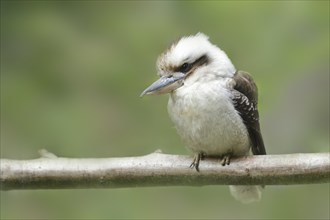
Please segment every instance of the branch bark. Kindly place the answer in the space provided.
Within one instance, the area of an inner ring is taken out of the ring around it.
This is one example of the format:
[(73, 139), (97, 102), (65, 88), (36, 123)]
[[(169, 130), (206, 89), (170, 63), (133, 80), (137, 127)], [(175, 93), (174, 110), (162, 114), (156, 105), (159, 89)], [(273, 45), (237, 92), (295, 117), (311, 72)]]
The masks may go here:
[(98, 158), (78, 159), (57, 157), (51, 153), (43, 152), (43, 157), (38, 159), (28, 160), (19, 160), (1, 159), (0, 162), (1, 173), (0, 178), (1, 190), (30, 189), (98, 188), (146, 187), (153, 186), (191, 186), (214, 185), (279, 185), (325, 183), (330, 182), (330, 153), (325, 153), (250, 156), (232, 159), (230, 166), (222, 166), (217, 159), (207, 158), (200, 163), (200, 172), (189, 168), (192, 158), (188, 156), (171, 155), (155, 152), (145, 156), (116, 158)]

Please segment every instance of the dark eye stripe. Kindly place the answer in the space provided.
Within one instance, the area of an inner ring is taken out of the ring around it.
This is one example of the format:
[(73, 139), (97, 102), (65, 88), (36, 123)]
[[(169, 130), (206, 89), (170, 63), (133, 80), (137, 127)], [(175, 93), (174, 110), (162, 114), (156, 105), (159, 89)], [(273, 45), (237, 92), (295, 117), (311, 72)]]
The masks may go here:
[(203, 55), (192, 63), (185, 63), (180, 66), (181, 67), (176, 68), (176, 71), (179, 72), (185, 73), (189, 72), (192, 68), (192, 67), (197, 66), (195, 67), (200, 66), (201, 66), (208, 63), (208, 59), (207, 55)]
[(207, 55), (204, 55), (202, 56), (193, 63), (193, 65), (196, 65), (201, 66), (208, 63), (209, 61), (209, 59)]

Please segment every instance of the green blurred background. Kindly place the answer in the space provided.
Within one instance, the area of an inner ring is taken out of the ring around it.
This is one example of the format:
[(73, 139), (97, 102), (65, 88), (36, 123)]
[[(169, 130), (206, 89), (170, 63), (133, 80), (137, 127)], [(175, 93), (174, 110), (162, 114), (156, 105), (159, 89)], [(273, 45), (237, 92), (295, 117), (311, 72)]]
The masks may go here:
[[(218, 1), (139, 1), (81, 2), (1, 1), (1, 158), (30, 159), (38, 157), (37, 151), (42, 147), (62, 157), (115, 157), (144, 155), (159, 149), (171, 154), (188, 154), (167, 115), (167, 96), (138, 98), (141, 91), (155, 79), (155, 62), (157, 57), (169, 44), (180, 36), (194, 34), (200, 31), (210, 36), (211, 41), (225, 50), (237, 68), (251, 72), (259, 85), (261, 124), (268, 154), (280, 154), (306, 152), (329, 152), (329, 1), (250, 1)], [(1, 192), (1, 218), (5, 219), (132, 218), (203, 218), (249, 219), (301, 218), (312, 219), (329, 218), (329, 183), (318, 185), (267, 186), (261, 202), (250, 205), (242, 205), (231, 197), (227, 186), (134, 188), (126, 189), (51, 190), (33, 190)]]

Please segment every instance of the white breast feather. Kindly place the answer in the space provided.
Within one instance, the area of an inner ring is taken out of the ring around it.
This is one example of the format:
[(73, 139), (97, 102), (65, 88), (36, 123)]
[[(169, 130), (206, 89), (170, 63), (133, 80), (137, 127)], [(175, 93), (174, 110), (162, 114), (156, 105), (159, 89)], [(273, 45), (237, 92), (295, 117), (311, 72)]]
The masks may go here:
[(188, 86), (186, 85), (176, 90), (171, 96), (169, 100), (168, 107), (169, 114), (186, 146), (190, 150), (194, 152), (202, 152), (208, 155), (222, 155), (230, 152), (234, 155), (245, 155), (248, 151), (250, 146), (248, 136), (247, 130), (240, 117), (230, 100), (230, 93), (225, 86), (226, 82), (219, 80), (211, 80), (207, 83), (194, 83)]

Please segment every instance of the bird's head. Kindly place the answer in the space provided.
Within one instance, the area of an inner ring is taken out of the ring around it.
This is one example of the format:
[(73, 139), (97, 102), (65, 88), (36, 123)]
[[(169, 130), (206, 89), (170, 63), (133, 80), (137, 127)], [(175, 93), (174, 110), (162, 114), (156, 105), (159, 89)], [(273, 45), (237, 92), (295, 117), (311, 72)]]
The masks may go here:
[(210, 43), (207, 36), (202, 33), (198, 33), (194, 35), (180, 38), (177, 42), (173, 43), (165, 52), (160, 55), (157, 61), (157, 71), (160, 78), (143, 91), (141, 95), (158, 94), (169, 93), (181, 87), (188, 86), (199, 81), (216, 77), (232, 77), (236, 70), (227, 55), (218, 47)]

